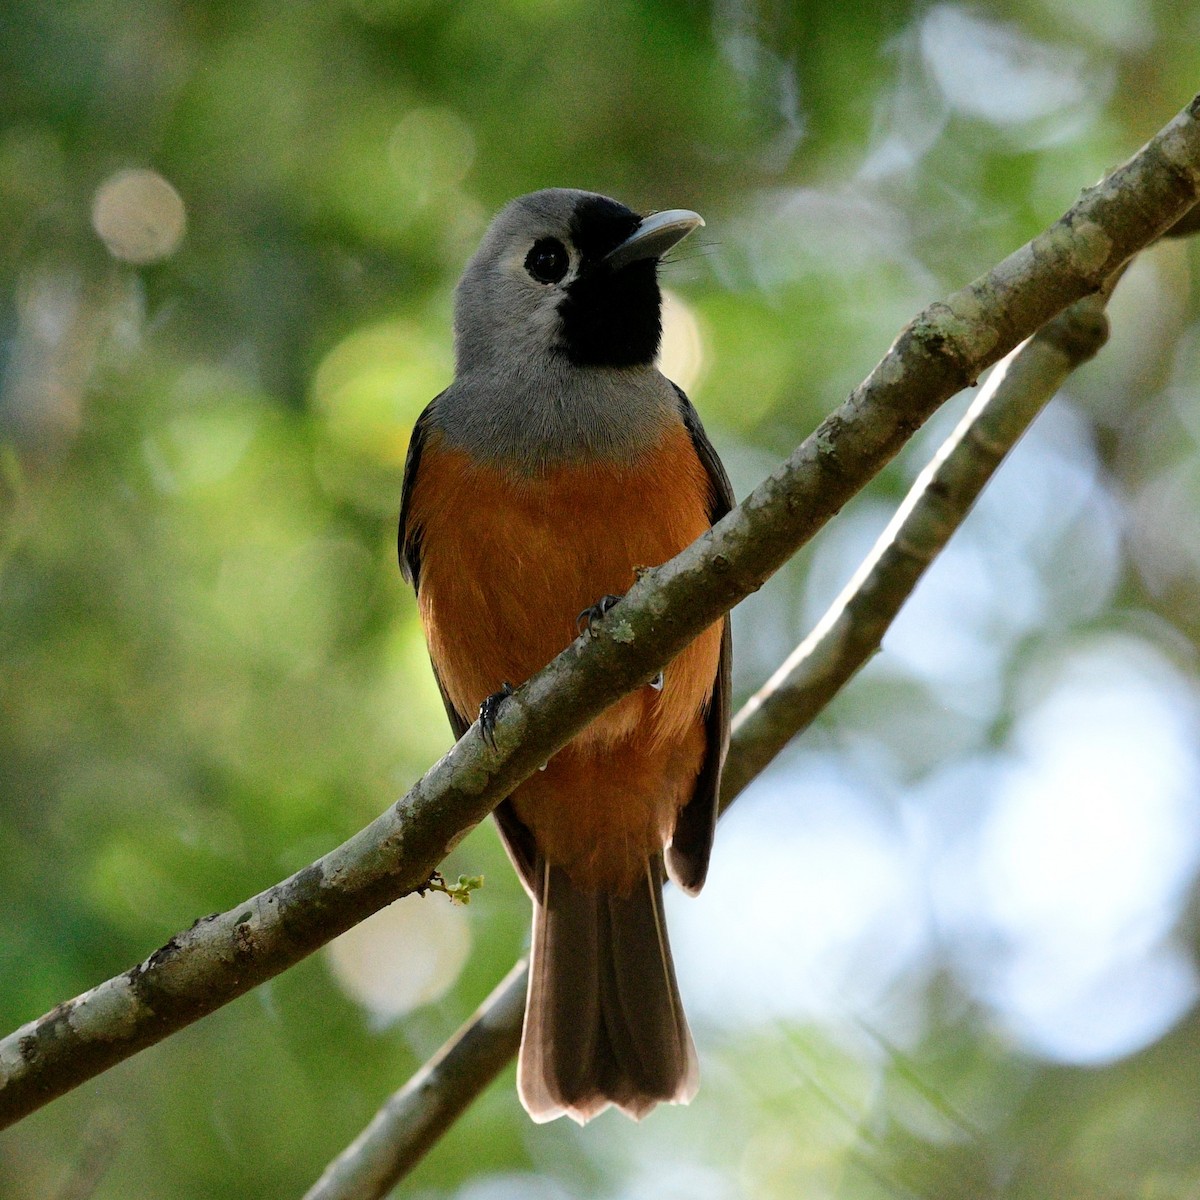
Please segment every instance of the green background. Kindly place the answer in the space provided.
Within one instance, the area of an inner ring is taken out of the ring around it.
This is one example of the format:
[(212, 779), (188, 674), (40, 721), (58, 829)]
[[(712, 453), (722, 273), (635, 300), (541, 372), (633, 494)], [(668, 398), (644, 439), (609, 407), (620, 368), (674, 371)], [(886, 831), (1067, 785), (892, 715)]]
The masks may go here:
[[(6, 1031), (138, 960), (197, 917), (232, 905), (337, 845), (401, 793), (450, 743), (393, 542), (404, 450), (414, 417), (452, 375), (451, 289), (490, 215), (511, 196), (551, 184), (597, 189), (641, 209), (693, 207), (708, 221), (662, 271), (693, 323), (692, 395), (743, 496), (869, 370), (907, 319), (1038, 232), (1182, 107), (1200, 85), (1200, 6), (1180, 0), (1020, 0), (976, 6), (830, 3), (351, 0), (288, 4), (5, 0), (0, 9), (0, 1023)], [(587, 1129), (527, 1122), (506, 1073), (421, 1165), (404, 1194), (483, 1200), (595, 1197), (1198, 1197), (1200, 1187), (1200, 1027), (1193, 1012), (1200, 593), (1200, 307), (1194, 248), (1176, 242), (1148, 254), (1113, 301), (1114, 342), (1059, 398), (906, 627), (730, 821), (726, 872), (688, 913), (671, 904), (705, 1080), (696, 1103), (633, 1126), (611, 1113)], [(361, 1003), (322, 954), (0, 1135), (0, 1195), (128, 1197), (295, 1197), (502, 977), (525, 943), (528, 908), (489, 826), (457, 847), (446, 870), (487, 876), (468, 910), (448, 910), (444, 896), (411, 902), (401, 963), (453, 946), (430, 970), (432, 1001), (391, 1019)], [(949, 420), (943, 419), (738, 617), (737, 686), (742, 699), (763, 681), (842, 585)], [(114, 257), (92, 227), (96, 190), (126, 167), (152, 167), (182, 197), (188, 229), (174, 252), (141, 267)], [(845, 849), (861, 880), (900, 879), (860, 920), (806, 845)], [(1074, 1000), (1053, 991), (1082, 945), (1093, 957)]]

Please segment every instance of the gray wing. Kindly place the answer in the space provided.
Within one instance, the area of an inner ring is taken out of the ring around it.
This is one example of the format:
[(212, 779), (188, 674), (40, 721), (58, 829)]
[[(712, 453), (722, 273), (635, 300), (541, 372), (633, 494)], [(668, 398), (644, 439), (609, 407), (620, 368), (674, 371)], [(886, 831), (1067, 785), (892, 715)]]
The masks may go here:
[[(433, 420), (439, 395), (424, 409), (414, 426), (407, 453), (403, 480), (397, 544), (401, 573), (419, 595), (420, 571), (423, 530), (410, 524), (409, 517), (410, 503), (427, 435)], [(505, 799), (494, 812), (503, 844), (526, 888), (532, 892), (535, 882), (535, 848), (532, 834), (517, 817), (509, 801)], [(436, 666), (431, 660), (434, 674), (455, 739), (461, 739), (475, 719), (458, 711), (449, 698)]]
[[(722, 641), (716, 683), (705, 717), (707, 751), (692, 798), (679, 812), (671, 844), (666, 850), (665, 860), (671, 879), (690, 894), (696, 894), (702, 887), (706, 876), (717, 821), (721, 776), (729, 739), (732, 688), (731, 667), (732, 646), (729, 616), (723, 622)], [(698, 455), (708, 475), (712, 492), (709, 515), (710, 524), (714, 524), (730, 511), (735, 503), (732, 487), (722, 463), (707, 436), (697, 413), (684, 392), (675, 384), (682, 418)]]

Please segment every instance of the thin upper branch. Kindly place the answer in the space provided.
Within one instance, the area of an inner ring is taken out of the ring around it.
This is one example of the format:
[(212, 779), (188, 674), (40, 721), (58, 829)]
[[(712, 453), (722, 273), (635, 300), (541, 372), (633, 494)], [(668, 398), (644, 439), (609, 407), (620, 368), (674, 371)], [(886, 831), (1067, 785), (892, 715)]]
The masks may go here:
[(306, 1194), (303, 1200), (354, 1200), (383, 1197), (415, 1166), (518, 1051), (527, 989), (527, 962), (521, 958), (467, 1022), (402, 1088), (392, 1095), (355, 1140), (326, 1169), (317, 1183)]
[[(962, 521), (1004, 457), (1074, 369), (1099, 351), (1109, 335), (1103, 294), (1079, 300), (999, 364), (974, 402), (918, 479), (854, 577), (786, 663), (742, 709), (735, 720), (721, 800), (723, 812), (794, 736), (803, 731), (874, 653), (906, 599)], [(521, 960), (468, 1021), (409, 1082), (391, 1096), (360, 1135), (331, 1163), (303, 1200), (380, 1200), (410, 1171), (515, 1054), (519, 1043), (527, 982), (526, 964)]]
[(1108, 338), (1108, 321), (1104, 311), (1111, 284), (1103, 292), (1077, 301), (999, 364), (964, 416), (917, 479), (867, 557), (816, 626), (760, 691), (747, 702), (734, 721), (734, 742), (740, 750), (726, 771), (722, 799), (723, 809), (801, 731), (808, 725), (879, 648), (882, 638), (922, 576), (968, 514), (983, 487), (1015, 443), (1073, 370), (1096, 354)]
[(1091, 292), (1200, 198), (1200, 100), (1199, 96), (1128, 162), (1083, 195), (1061, 220), (972, 284), (924, 311), (904, 330), (871, 375), (744, 503), (668, 564), (644, 574), (608, 617), (520, 688), (502, 707), (495, 728), (496, 749), (489, 748), (473, 729), (399, 801), (347, 842), (293, 876), (228, 911), (201, 919), (134, 968), (61, 1005), (0, 1041), (0, 1128), (274, 976), (385, 904), (421, 885), (453, 845), (534, 770), (618, 697), (648, 681), (695, 636), (762, 583), (881, 469), (937, 406), (1073, 301)]

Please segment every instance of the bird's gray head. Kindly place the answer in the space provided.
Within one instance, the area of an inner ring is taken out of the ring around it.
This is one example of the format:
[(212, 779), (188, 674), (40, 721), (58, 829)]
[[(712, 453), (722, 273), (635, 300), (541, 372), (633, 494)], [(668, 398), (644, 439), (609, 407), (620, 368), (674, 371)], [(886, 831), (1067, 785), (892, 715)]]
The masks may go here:
[(627, 368), (652, 364), (661, 338), (661, 299), (657, 281), (658, 259), (702, 221), (695, 213), (675, 209), (645, 218), (606, 196), (570, 189), (548, 189), (515, 199), (500, 212), (468, 265), (456, 292), (455, 335), (459, 379), (475, 373), (497, 376), (564, 361), (574, 367)]

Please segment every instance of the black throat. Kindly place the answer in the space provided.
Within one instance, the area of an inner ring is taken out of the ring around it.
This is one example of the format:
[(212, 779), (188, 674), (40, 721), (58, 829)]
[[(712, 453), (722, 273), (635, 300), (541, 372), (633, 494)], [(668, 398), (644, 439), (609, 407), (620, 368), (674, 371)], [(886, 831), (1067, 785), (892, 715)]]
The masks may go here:
[(558, 309), (563, 326), (559, 348), (575, 366), (627, 367), (652, 364), (658, 352), (661, 338), (661, 297), (657, 280), (657, 259), (645, 259), (613, 272), (601, 264), (604, 257), (635, 231), (642, 219), (630, 209), (606, 198), (596, 197), (581, 201), (571, 219), (570, 233), (582, 257), (578, 276), (567, 288)]

